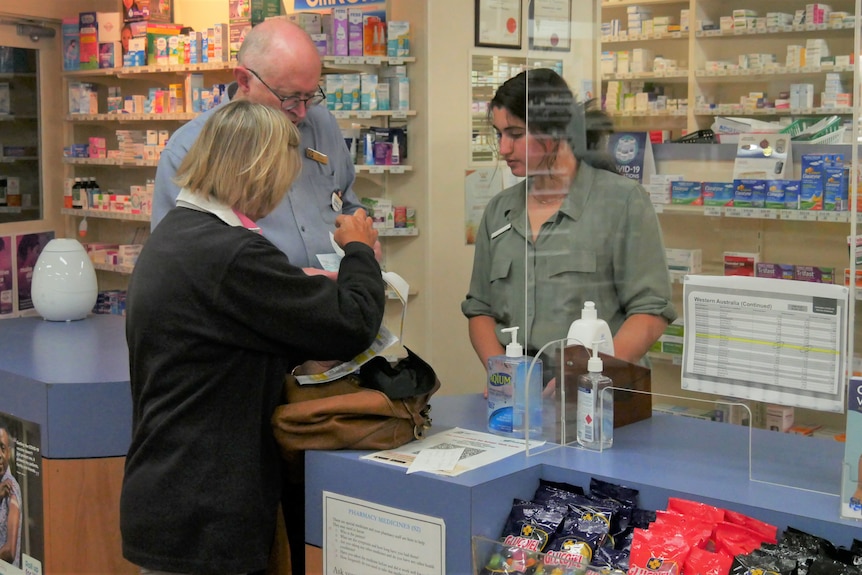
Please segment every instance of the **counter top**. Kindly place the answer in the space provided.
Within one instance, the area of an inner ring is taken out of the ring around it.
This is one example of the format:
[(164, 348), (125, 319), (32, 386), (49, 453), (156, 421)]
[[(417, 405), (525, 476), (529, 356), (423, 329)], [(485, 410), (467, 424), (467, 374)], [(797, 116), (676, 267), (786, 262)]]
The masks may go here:
[[(531, 499), (540, 478), (571, 483), (588, 489), (591, 476), (639, 489), (641, 508), (664, 509), (670, 496), (692, 499), (741, 512), (783, 528), (791, 526), (825, 538), (838, 545), (849, 546), (854, 539), (862, 539), (862, 523), (840, 518), (839, 495), (844, 444), (828, 440), (766, 431), (672, 415), (653, 413), (653, 417), (615, 430), (614, 446), (603, 453), (549, 444), (452, 478), (423, 472), (407, 475), (404, 469), (362, 459), (363, 451), (308, 452), (306, 462), (306, 541), (312, 545), (321, 546), (323, 525), (322, 491), (328, 491), (400, 509), (442, 518), (446, 526), (447, 573), (469, 573), (471, 535), (481, 535), (495, 540), (500, 534), (514, 498)], [(435, 396), (432, 400), (433, 433), (453, 426), (484, 431), (485, 402), (481, 395)]]
[(131, 437), (131, 400), (128, 359), (123, 317), (110, 315), (91, 315), (87, 319), (71, 322), (49, 322), (35, 316), (0, 320), (0, 411), (40, 425), (43, 456), (51, 458), (79, 458), (125, 456)]

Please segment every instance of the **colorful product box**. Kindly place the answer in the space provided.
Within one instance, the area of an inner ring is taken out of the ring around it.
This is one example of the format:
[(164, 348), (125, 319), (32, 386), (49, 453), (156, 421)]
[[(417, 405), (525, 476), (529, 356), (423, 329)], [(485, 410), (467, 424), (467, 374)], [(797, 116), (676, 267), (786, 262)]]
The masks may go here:
[[(146, 44), (148, 48), (147, 61), (147, 65), (167, 65), (169, 56), (168, 43), (170, 37), (179, 35), (183, 25), (177, 24), (164, 24), (148, 23)], [(130, 51), (132, 45), (130, 40)]]
[(98, 69), (99, 65), (97, 12), (81, 12), (79, 15), (79, 55), (80, 69)]
[(832, 165), (824, 168), (823, 194), (823, 211), (845, 211), (848, 207), (848, 192), (849, 168), (839, 165)]
[(671, 204), (697, 205), (703, 205), (702, 190), (701, 182), (685, 181), (675, 181), (671, 183)]
[(765, 198), (764, 207), (768, 209), (783, 209), (786, 207), (785, 200), (785, 189), (786, 180), (768, 180)]
[(785, 209), (799, 209), (801, 189), (801, 180), (785, 180), (784, 187), (784, 193)]
[(824, 160), (822, 154), (804, 154), (801, 159), (802, 161), (802, 172), (799, 205), (801, 210), (823, 210), (823, 204)]
[(736, 179), (734, 182), (734, 207), (753, 207), (760, 208), (764, 207), (765, 203), (767, 184), (767, 180), (751, 179)]
[(734, 252), (724, 252), (723, 258), (724, 262), (724, 276), (746, 276), (751, 277), (755, 276), (756, 265), (759, 259), (759, 255), (754, 253)]
[(236, 61), (239, 50), (246, 36), (252, 30), (252, 24), (250, 20), (246, 20), (244, 21), (234, 21), (229, 24), (229, 57), (230, 61)]
[(120, 42), (99, 43), (99, 68), (109, 68), (120, 67), (122, 63), (122, 48)]
[(348, 27), (348, 8), (336, 6), (332, 8), (333, 49), (333, 55), (338, 56), (345, 56), (349, 55)]
[(363, 14), (363, 54), (366, 56), (385, 56), (387, 51), (386, 34), (386, 23), (378, 15)]
[(789, 264), (778, 264), (774, 263), (758, 262), (755, 268), (755, 276), (760, 277), (791, 280), (795, 278), (795, 269), (793, 265)]
[(410, 23), (407, 21), (389, 21), (387, 27), (387, 56), (391, 58), (394, 57), (405, 57), (410, 55)]
[(808, 266), (797, 265), (795, 268), (795, 279), (798, 281), (802, 281), (831, 284), (834, 280), (834, 269), (830, 267)]
[(363, 10), (356, 8), (348, 8), (348, 26), (347, 30), (348, 52), (349, 56), (363, 56)]
[(702, 186), (703, 206), (734, 206), (734, 187), (732, 182), (704, 182)]
[(64, 71), (71, 71), (80, 69), (80, 54), (79, 50), (80, 44), (79, 19), (74, 17), (63, 19), (61, 31), (62, 31), (63, 53), (63, 67)]

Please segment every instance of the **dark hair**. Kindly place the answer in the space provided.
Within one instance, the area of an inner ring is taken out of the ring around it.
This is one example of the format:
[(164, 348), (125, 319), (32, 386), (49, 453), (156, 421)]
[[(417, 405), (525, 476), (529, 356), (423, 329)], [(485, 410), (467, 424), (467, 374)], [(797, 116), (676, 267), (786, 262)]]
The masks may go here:
[[(602, 136), (613, 132), (612, 122), (609, 116), (596, 106), (594, 100), (588, 101), (589, 107), (578, 102), (565, 80), (555, 71), (545, 68), (524, 71), (509, 79), (500, 86), (489, 103), (488, 112), (489, 119), (494, 108), (503, 109), (525, 123), (530, 133), (548, 136), (559, 142), (567, 141), (576, 157), (598, 168), (616, 172), (612, 159), (602, 149)], [(548, 161), (553, 164), (555, 149)]]
[(38, 235), (34, 234), (26, 234), (21, 239), (17, 249), (19, 259), (23, 259), (26, 258), (27, 254), (30, 249), (36, 248), (41, 244)]

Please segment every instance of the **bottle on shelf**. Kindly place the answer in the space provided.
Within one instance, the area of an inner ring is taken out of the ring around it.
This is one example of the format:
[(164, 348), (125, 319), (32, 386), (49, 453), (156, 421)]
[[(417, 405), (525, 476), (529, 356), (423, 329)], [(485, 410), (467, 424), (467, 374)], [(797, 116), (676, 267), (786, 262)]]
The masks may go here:
[(71, 208), (76, 209), (82, 209), (83, 207), (81, 196), (82, 192), (83, 185), (81, 177), (76, 177), (75, 182), (72, 187), (72, 193)]

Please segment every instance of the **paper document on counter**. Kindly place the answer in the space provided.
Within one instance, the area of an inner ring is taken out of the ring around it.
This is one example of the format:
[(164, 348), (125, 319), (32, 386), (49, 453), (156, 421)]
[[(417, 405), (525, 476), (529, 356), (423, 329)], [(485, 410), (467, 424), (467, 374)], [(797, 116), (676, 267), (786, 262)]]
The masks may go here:
[[(418, 441), (413, 441), (398, 448), (376, 452), (361, 457), (363, 458), (409, 469), (423, 450), (442, 450), (463, 449), (457, 464), (452, 469), (422, 470), (441, 475), (456, 476), (503, 459), (512, 455), (525, 451), (525, 440), (510, 438), (459, 428), (453, 428), (435, 434)], [(531, 448), (541, 446), (544, 442), (531, 442)]]

